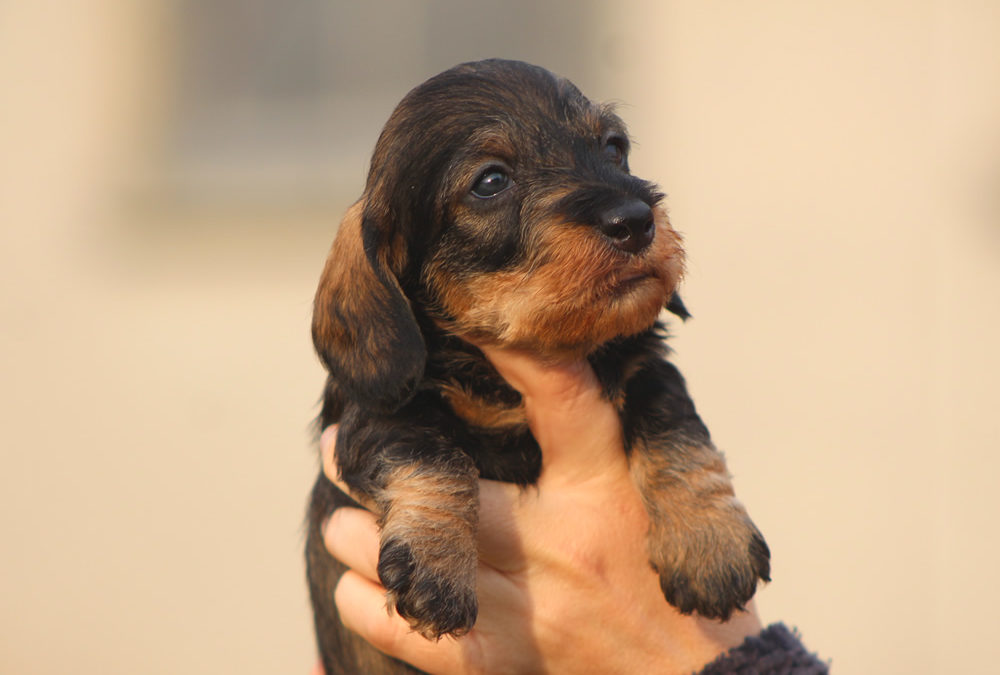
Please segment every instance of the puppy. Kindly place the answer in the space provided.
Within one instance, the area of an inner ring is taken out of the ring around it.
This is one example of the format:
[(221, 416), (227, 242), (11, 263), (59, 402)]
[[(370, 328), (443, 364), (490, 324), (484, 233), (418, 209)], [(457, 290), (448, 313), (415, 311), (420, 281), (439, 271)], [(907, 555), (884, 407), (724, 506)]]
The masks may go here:
[[(476, 621), (478, 479), (486, 478), (528, 485), (538, 479), (542, 455), (529, 430), (519, 394), (506, 384), (474, 344), (526, 349), (542, 359), (588, 358), (607, 396), (620, 413), (631, 473), (649, 514), (648, 551), (666, 600), (681, 611), (725, 620), (753, 596), (758, 580), (769, 580), (769, 549), (733, 492), (722, 456), (713, 446), (676, 368), (668, 362), (658, 315), (664, 307), (685, 319), (687, 314), (675, 291), (684, 266), (680, 239), (669, 224), (657, 186), (629, 174), (629, 135), (610, 107), (591, 103), (573, 84), (536, 66), (504, 60), (490, 60), (455, 66), (412, 90), (392, 113), (376, 145), (364, 192), (342, 221), (316, 293), (312, 332), (316, 349), (328, 373), (319, 424), (339, 424), (337, 455), (342, 480), (375, 507), (381, 529), (378, 573), (392, 607), (426, 638), (464, 634)], [(327, 675), (414, 671), (383, 656), (343, 629), (333, 603), (333, 590), (344, 569), (325, 550), (320, 526), (337, 507), (355, 503), (320, 474), (312, 495), (306, 559), (320, 649)]]

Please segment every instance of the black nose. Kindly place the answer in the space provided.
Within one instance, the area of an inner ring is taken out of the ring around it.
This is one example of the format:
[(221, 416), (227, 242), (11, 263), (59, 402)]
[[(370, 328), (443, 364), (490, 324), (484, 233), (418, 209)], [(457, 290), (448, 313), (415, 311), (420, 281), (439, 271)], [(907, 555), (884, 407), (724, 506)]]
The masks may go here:
[(632, 199), (607, 210), (601, 215), (599, 229), (609, 240), (612, 245), (621, 250), (633, 254), (637, 254), (646, 248), (652, 242), (655, 232), (655, 225), (652, 210), (649, 205), (638, 199)]

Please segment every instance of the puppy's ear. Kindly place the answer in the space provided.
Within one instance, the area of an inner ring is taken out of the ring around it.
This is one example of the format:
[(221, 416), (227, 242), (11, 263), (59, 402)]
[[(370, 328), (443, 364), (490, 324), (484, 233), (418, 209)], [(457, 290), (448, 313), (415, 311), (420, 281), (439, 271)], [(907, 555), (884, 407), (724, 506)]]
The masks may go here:
[(692, 316), (686, 308), (680, 296), (677, 292), (674, 292), (666, 305), (667, 310), (680, 318), (684, 321), (688, 320)]
[(349, 209), (341, 224), (326, 263), (315, 299), (312, 332), (316, 351), (331, 375), (349, 396), (363, 405), (386, 411), (394, 410), (409, 400), (423, 374), (426, 361), (426, 347), (411, 307), (390, 264), (389, 244), (381, 235), (383, 230), (366, 213), (363, 199)]

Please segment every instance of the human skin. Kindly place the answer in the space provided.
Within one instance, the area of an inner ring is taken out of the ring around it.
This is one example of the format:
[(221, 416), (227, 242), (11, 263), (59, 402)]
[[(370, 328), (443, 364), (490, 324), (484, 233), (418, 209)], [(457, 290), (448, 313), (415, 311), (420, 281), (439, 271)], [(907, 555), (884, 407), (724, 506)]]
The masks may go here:
[[(479, 565), (477, 583), (479, 617), (471, 632), (461, 637), (430, 641), (411, 631), (404, 618), (386, 610), (385, 589), (379, 584), (376, 569), (380, 538), (375, 518), (368, 510), (339, 508), (324, 527), (328, 551), (350, 568), (338, 583), (334, 597), (343, 623), (377, 648), (433, 675), (468, 673), (693, 673), (762, 628), (752, 604), (725, 623), (675, 611), (664, 599), (645, 547), (648, 518), (629, 474), (618, 413), (602, 395), (596, 377), (585, 360), (544, 364), (525, 354), (510, 350), (482, 347), (501, 375), (522, 394), (531, 431), (542, 449), (542, 471), (536, 486), (528, 488), (487, 480), (480, 481)], [(337, 476), (333, 432), (327, 429), (321, 442), (325, 474), (346, 489)]]

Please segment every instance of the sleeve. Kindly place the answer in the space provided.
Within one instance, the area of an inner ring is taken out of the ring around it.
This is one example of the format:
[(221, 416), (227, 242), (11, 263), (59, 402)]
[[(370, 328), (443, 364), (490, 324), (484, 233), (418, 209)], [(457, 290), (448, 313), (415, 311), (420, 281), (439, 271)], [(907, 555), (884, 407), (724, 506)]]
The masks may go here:
[(783, 623), (777, 623), (768, 627), (758, 635), (749, 637), (739, 646), (731, 650), (706, 666), (698, 675), (825, 675), (829, 673), (829, 664), (821, 660), (805, 648), (797, 634), (789, 630)]

